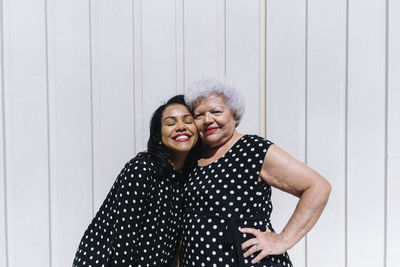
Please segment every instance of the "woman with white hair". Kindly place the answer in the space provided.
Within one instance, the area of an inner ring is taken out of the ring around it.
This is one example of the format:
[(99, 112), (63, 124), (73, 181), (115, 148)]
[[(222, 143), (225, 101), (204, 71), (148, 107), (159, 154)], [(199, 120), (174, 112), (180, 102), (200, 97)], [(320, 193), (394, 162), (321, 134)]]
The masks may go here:
[[(195, 125), (203, 142), (203, 147), (195, 167), (190, 173), (184, 186), (183, 197), (185, 212), (183, 220), (182, 266), (240, 266), (288, 267), (292, 264), (286, 251), (295, 245), (316, 223), (327, 202), (331, 188), (329, 182), (316, 172), (291, 156), (273, 143), (257, 135), (244, 135), (235, 130), (240, 122), (244, 109), (244, 103), (233, 86), (224, 80), (213, 77), (208, 77), (194, 83), (189, 87), (189, 91), (185, 98), (193, 112)], [(281, 233), (275, 233), (269, 221), (272, 209), (271, 196), (271, 186), (291, 194), (299, 198), (298, 204), (292, 216)]]

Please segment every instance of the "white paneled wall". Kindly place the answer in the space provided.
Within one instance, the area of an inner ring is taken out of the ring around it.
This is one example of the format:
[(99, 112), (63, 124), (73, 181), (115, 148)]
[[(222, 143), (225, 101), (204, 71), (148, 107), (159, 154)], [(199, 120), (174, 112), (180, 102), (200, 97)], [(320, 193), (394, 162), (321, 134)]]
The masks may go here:
[(259, 133), (259, 128), (258, 120), (260, 120), (259, 111), (259, 89), (259, 40), (260, 36), (259, 29), (259, 1), (232, 1), (226, 0), (226, 7), (226, 76), (234, 81), (241, 93), (245, 98), (246, 111), (239, 126), (239, 131), (251, 133)]
[(6, 245), (8, 249), (8, 266), (50, 266), (51, 252), (50, 234), (51, 230), (50, 217), (50, 194), (48, 104), (48, 83), (46, 13), (46, 6), (44, 1), (38, 0), (17, 0), (15, 1), (3, 1), (3, 62), (3, 89), (4, 135), (5, 152), (4, 156), (6, 172), (4, 173), (6, 186), (5, 191), (7, 208), (6, 219), (8, 241)]
[(387, 212), (386, 219), (387, 230), (385, 243), (386, 241), (387, 254), (386, 259), (388, 267), (396, 266), (400, 263), (398, 257), (400, 249), (400, 243), (397, 241), (400, 240), (400, 216), (398, 215), (400, 208), (400, 199), (399, 195), (400, 181), (400, 126), (400, 114), (399, 110), (400, 104), (400, 39), (400, 31), (398, 26), (400, 23), (400, 2), (392, 0), (388, 2), (388, 44), (387, 74), (388, 90), (386, 107), (387, 117), (387, 137), (386, 135), (387, 155), (387, 171), (386, 211)]
[[(1, 103), (0, 116), (1, 116), (0, 123), (0, 157), (0, 173), (1, 177), (0, 182), (0, 231), (1, 235), (0, 244), (0, 266), (7, 266), (7, 244), (8, 240), (7, 237), (6, 214), (7, 213), (6, 206), (7, 208), (6, 199), (6, 190), (5, 167), (5, 160), (4, 127), (4, 101), (3, 70), (3, 64), (0, 64), (0, 70), (1, 80), (0, 84), (1, 88), (1, 95), (0, 99)], [(0, 22), (0, 37), (3, 41), (3, 19)], [(3, 50), (3, 43), (1, 40), (0, 45), (1, 52)], [(3, 63), (3, 53), (0, 53), (0, 59)], [(2, 12), (3, 6), (0, 7), (0, 12)]]
[[(301, 161), (306, 162), (306, 36), (306, 0), (296, 1), (284, 0), (282, 1), (268, 1), (266, 14), (267, 18), (266, 25), (266, 35), (267, 39), (266, 46), (267, 61), (266, 78), (266, 119), (267, 137)], [(275, 224), (276, 231), (281, 231), (295, 209), (297, 198), (274, 189), (272, 198), (274, 209), (271, 219)], [(301, 267), (306, 267), (306, 239), (303, 239), (292, 249), (290, 255), (295, 265)]]
[[(382, 1), (367, 1), (350, 1), (349, 7), (348, 36), (348, 105), (347, 112), (348, 116), (347, 129), (347, 200), (348, 214), (347, 218), (348, 262), (349, 266), (383, 266), (385, 255), (385, 168), (385, 97), (386, 93), (385, 68), (386, 54), (385, 33), (386, 3)], [(374, 242), (365, 242), (368, 231), (368, 239)], [(375, 255), (372, 257), (365, 255)]]
[[(400, 3), (394, 0), (299, 0), (116, 0), (1, 0), (1, 41), (0, 178), (0, 267), (53, 267), (70, 266), (81, 235), (102, 202), (124, 163), (145, 147), (149, 132), (149, 120), (154, 109), (175, 94), (184, 93), (188, 85), (205, 74), (222, 74), (231, 79), (243, 94), (247, 107), (239, 131), (246, 133), (264, 133), (262, 125), (266, 124), (267, 137), (300, 160), (317, 170), (331, 182), (333, 189), (330, 200), (320, 220), (313, 230), (289, 252), (296, 267), (395, 267), (399, 266), (400, 210), (400, 65)], [(297, 199), (274, 189), (272, 222), (278, 231), (284, 227), (295, 207)], [(266, 87), (258, 85), (266, 80)]]
[(330, 198), (328, 207), (313, 231), (308, 234), (307, 243), (307, 267), (313, 267), (324, 266), (328, 267), (345, 266), (345, 255), (346, 251), (345, 240), (346, 207), (345, 202), (345, 161), (346, 149), (345, 145), (346, 121), (346, 16), (346, 1), (308, 1), (307, 60), (307, 123), (306, 151), (307, 163), (329, 179), (333, 188)]
[(50, 218), (51, 230), (50, 234), (51, 242), (51, 266), (63, 266), (71, 253), (69, 248), (75, 246), (88, 220), (92, 217), (93, 203), (92, 135), (92, 127), (91, 82), (89, 2), (76, 0), (70, 1), (47, 1), (48, 49), (48, 94), (49, 116), (48, 120), (50, 155), (49, 169), (50, 173)]

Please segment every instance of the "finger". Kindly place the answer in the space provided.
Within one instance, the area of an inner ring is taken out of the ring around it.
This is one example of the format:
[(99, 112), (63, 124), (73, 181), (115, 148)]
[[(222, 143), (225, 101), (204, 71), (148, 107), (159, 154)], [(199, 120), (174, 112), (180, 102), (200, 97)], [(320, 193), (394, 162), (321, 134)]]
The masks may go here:
[(263, 250), (251, 261), (253, 265), (254, 264), (255, 264), (259, 262), (264, 258), (269, 255), (268, 254), (266, 251), (267, 250)]
[(239, 230), (243, 233), (246, 233), (251, 234), (257, 237), (260, 232), (258, 229), (250, 228), (243, 228)]
[(259, 245), (254, 245), (244, 253), (244, 258), (246, 258), (251, 255), (255, 253), (261, 249)]
[(244, 242), (244, 244), (243, 242), (241, 246), (243, 250), (251, 246), (259, 243), (260, 242), (256, 239), (258, 238), (254, 238), (250, 239)]
[(266, 232), (272, 232), (268, 227), (267, 225), (266, 228)]

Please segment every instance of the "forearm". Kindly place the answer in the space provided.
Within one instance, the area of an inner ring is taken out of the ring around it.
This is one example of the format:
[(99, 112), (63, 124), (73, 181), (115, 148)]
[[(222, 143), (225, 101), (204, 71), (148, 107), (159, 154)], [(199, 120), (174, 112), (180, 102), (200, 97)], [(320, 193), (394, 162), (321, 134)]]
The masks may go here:
[(280, 234), (285, 243), (286, 251), (292, 247), (302, 238), (308, 233), (315, 224), (320, 216), (328, 200), (331, 189), (330, 185), (327, 181), (309, 188), (302, 193), (299, 200), (295, 210), (289, 221)]

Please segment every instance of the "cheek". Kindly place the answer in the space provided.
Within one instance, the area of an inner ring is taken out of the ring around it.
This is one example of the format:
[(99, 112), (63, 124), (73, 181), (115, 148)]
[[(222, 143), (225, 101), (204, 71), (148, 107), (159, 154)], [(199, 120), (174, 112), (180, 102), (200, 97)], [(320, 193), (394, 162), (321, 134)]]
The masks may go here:
[(162, 140), (165, 140), (169, 135), (169, 133), (168, 128), (167, 130), (164, 126), (161, 131), (161, 136)]
[(195, 120), (194, 123), (196, 128), (198, 132), (201, 132), (202, 125), (202, 121), (200, 120)]
[(191, 125), (188, 129), (190, 132), (194, 134), (194, 136), (197, 136), (198, 135), (198, 131), (196, 126), (194, 123), (192, 124)]
[(235, 122), (235, 121), (231, 115), (227, 116), (224, 116), (224, 118), (221, 118), (221, 124), (225, 124), (224, 125), (229, 127), (230, 129), (233, 125), (234, 128)]

